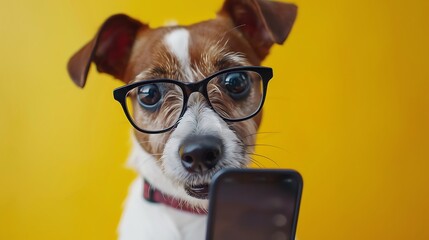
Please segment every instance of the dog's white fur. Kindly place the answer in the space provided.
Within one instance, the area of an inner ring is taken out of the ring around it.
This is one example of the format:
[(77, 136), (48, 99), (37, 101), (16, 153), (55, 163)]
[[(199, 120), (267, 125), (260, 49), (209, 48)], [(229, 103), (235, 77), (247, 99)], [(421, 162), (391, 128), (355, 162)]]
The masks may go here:
[(167, 34), (164, 38), (164, 42), (169, 51), (178, 59), (183, 72), (188, 82), (192, 82), (193, 78), (190, 64), (189, 49), (189, 42), (190, 36), (189, 31), (183, 28), (179, 28)]

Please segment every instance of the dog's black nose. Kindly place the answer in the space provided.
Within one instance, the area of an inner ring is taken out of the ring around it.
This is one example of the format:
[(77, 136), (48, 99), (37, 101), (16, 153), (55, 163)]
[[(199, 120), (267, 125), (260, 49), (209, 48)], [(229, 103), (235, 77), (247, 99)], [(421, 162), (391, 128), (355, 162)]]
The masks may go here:
[(180, 154), (182, 164), (188, 172), (198, 173), (202, 173), (214, 167), (222, 156), (222, 152), (223, 148), (222, 140), (217, 137), (209, 135), (201, 136), (192, 136), (185, 139), (182, 144), (179, 148), (179, 156)]

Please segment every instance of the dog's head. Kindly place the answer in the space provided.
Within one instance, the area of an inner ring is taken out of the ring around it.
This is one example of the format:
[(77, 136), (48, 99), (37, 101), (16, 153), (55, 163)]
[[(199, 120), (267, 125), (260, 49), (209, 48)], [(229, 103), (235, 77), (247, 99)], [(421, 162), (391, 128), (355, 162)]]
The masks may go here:
[(157, 165), (170, 180), (186, 190), (189, 195), (196, 198), (207, 198), (207, 185), (214, 173), (223, 168), (241, 168), (248, 165), (255, 141), (255, 134), (261, 121), (260, 108), (263, 102), (265, 88), (271, 73), (268, 69), (248, 68), (239, 68), (243, 66), (258, 66), (267, 55), (273, 44), (282, 44), (288, 36), (296, 16), (296, 5), (262, 0), (226, 0), (222, 8), (218, 13), (217, 18), (188, 26), (171, 26), (152, 29), (147, 25), (125, 15), (115, 15), (106, 20), (95, 37), (70, 59), (68, 69), (72, 80), (80, 87), (84, 87), (91, 62), (97, 66), (97, 70), (111, 75), (127, 84), (123, 89), (115, 91), (115, 98), (122, 102), (125, 111), (135, 129), (135, 135), (141, 147), (157, 159)]

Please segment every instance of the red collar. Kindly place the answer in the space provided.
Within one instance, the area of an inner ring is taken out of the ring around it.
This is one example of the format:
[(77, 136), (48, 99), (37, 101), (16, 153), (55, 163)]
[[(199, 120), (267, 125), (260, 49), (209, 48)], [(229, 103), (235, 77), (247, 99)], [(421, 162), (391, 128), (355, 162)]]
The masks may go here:
[(144, 199), (152, 203), (161, 203), (173, 208), (195, 214), (204, 215), (208, 214), (206, 210), (200, 208), (196, 208), (184, 203), (177, 199), (171, 196), (167, 195), (163, 193), (159, 190), (155, 188), (146, 181), (144, 179), (144, 188), (143, 195)]

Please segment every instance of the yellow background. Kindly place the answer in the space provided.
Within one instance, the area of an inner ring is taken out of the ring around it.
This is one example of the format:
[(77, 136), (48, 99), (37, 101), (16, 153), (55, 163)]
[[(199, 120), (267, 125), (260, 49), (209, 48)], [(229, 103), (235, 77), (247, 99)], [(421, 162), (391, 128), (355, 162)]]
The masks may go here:
[[(306, 179), (298, 232), (300, 239), (429, 239), (429, 26), (428, 1), (368, 0), (351, 1), (317, 0), (296, 0), (299, 7), (298, 19), (285, 46), (275, 46), (264, 65), (274, 67), (275, 76), (270, 85), (261, 132), (274, 132), (260, 135), (259, 143), (273, 145), (277, 147), (258, 147), (258, 153), (273, 158), (279, 166), (298, 169)], [(65, 68), (68, 58), (94, 35), (101, 23), (111, 14), (122, 12), (158, 27), (167, 20), (175, 19), (183, 25), (213, 17), (222, 0), (210, 1), (91, 1), (85, 0), (63, 1), (50, 0), (26, 1), (22, 0), (8, 1), (2, 0), (0, 10), (0, 239), (114, 239), (123, 201), (129, 183), (136, 175), (123, 167), (130, 145), (129, 137), (130, 127), (118, 103), (113, 100), (112, 90), (122, 84), (106, 75), (99, 75), (92, 69), (86, 89), (80, 91), (68, 78)], [(278, 167), (268, 160), (257, 158), (265, 167)]]

